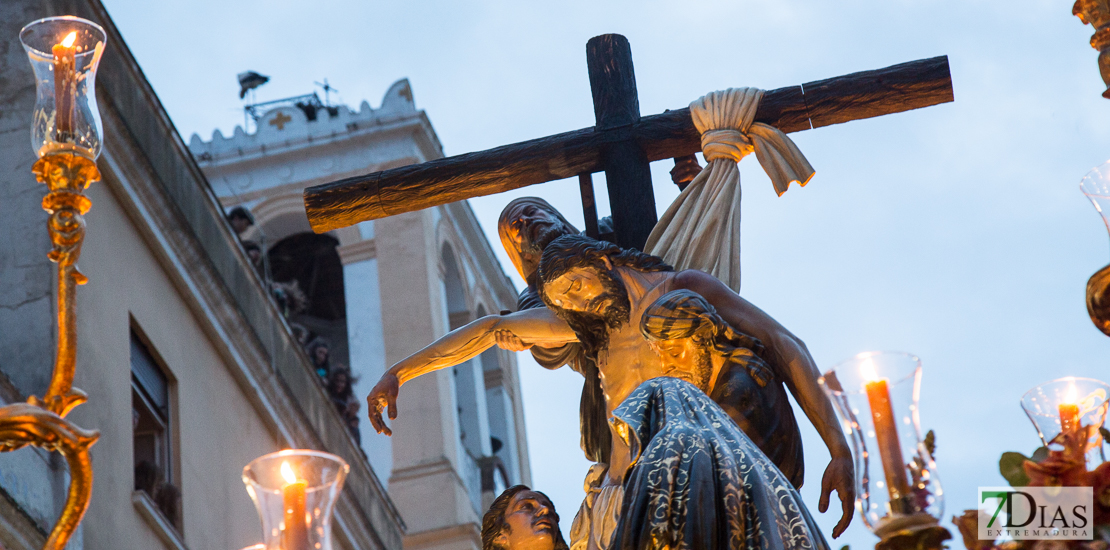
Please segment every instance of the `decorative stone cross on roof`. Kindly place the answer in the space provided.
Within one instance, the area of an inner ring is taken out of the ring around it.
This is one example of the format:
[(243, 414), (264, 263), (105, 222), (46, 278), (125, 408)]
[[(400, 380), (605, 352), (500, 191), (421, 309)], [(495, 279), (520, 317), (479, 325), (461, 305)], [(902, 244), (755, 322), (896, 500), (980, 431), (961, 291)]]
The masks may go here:
[(284, 125), (292, 121), (292, 118), (283, 112), (279, 111), (269, 122), (270, 125), (276, 126), (278, 130), (284, 130)]
[[(307, 188), (304, 193), (307, 216), (315, 232), (321, 233), (365, 221), (565, 178), (605, 171), (617, 245), (642, 249), (657, 220), (649, 167), (651, 161), (690, 155), (700, 151), (700, 137), (686, 108), (641, 118), (630, 48), (625, 36), (610, 34), (592, 38), (587, 45), (587, 61), (597, 126), (501, 147), (383, 171)], [(759, 106), (754, 120), (791, 132), (905, 111), (953, 101), (951, 79), (946, 55), (924, 60), (768, 91)]]

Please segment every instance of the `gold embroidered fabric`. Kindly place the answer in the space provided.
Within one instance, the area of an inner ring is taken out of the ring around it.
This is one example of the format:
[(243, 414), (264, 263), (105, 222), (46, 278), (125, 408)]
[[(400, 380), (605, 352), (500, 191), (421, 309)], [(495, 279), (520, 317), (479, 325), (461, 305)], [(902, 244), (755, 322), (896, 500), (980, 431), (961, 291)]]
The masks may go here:
[(636, 460), (625, 476), (619, 522), (608, 547), (613, 550), (680, 549), (699, 550), (828, 550), (827, 542), (792, 484), (712, 400), (692, 384), (676, 378), (662, 377), (643, 382), (614, 412), (614, 421), (625, 425)]

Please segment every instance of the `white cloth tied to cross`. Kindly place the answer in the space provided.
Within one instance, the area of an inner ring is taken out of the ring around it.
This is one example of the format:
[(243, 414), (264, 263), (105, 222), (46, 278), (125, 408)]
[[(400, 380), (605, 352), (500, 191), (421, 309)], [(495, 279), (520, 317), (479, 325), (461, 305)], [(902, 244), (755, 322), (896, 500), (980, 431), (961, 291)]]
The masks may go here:
[(764, 91), (754, 88), (733, 88), (706, 95), (690, 104), (690, 111), (695, 126), (701, 134), (702, 151), (708, 165), (675, 200), (657, 223), (647, 241), (645, 252), (661, 257), (677, 269), (697, 269), (712, 274), (738, 293), (740, 289), (740, 214), (741, 190), (737, 162), (754, 151), (758, 160), (772, 181), (777, 194), (781, 196), (793, 181), (805, 186), (814, 174), (813, 168), (790, 138), (774, 127), (753, 120)]

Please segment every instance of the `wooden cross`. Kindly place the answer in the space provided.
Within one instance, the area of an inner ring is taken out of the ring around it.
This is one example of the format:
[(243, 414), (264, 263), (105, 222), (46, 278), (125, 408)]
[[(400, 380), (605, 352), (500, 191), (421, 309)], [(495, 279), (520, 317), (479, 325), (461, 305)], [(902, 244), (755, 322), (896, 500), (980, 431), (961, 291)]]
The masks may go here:
[[(612, 33), (592, 38), (587, 45), (587, 59), (596, 123), (593, 127), (486, 150), (383, 171), (307, 188), (304, 193), (307, 216), (315, 232), (322, 233), (364, 221), (580, 175), (585, 195), (589, 173), (605, 171), (617, 245), (641, 249), (657, 220), (649, 167), (651, 161), (690, 155), (700, 150), (700, 136), (692, 122), (688, 107), (641, 119), (630, 48), (627, 38)], [(791, 132), (915, 109), (954, 101), (947, 56), (939, 57), (768, 91), (759, 106), (754, 120)], [(592, 197), (584, 196), (584, 201), (592, 204)]]

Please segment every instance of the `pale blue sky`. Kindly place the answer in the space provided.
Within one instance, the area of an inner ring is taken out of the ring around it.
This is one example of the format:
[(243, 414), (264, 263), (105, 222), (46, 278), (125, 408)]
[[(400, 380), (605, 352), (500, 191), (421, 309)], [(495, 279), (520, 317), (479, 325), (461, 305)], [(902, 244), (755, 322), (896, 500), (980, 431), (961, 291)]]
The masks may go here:
[[(1002, 484), (996, 461), (1004, 450), (1030, 451), (1040, 443), (1018, 404), (1021, 394), (1040, 382), (1067, 375), (1109, 378), (1110, 343), (1088, 321), (1082, 297), (1086, 279), (1109, 260), (1106, 229), (1076, 186), (1086, 171), (1110, 158), (1110, 102), (1104, 99), (1089, 35), (1066, 1), (709, 1), (417, 2), (336, 0), (176, 1), (103, 0), (186, 141), (195, 131), (207, 140), (216, 127), (228, 134), (243, 118), (234, 75), (249, 68), (273, 77), (257, 94), (260, 101), (311, 92), (313, 81), (328, 78), (352, 107), (365, 100), (376, 106), (392, 81), (409, 77), (418, 107), (426, 110), (449, 156), (592, 125), (593, 117), (583, 49), (589, 37), (610, 32), (625, 34), (632, 44), (643, 114), (683, 107), (707, 91), (742, 85), (769, 89), (944, 54), (951, 60), (956, 103), (792, 135), (818, 172), (810, 185), (777, 197), (753, 157), (742, 162), (744, 294), (804, 340), (822, 369), (867, 349), (904, 350), (921, 356), (925, 370), (921, 405), (923, 428), (938, 431), (938, 471), (946, 493), (945, 517), (975, 506), (976, 487)], [(577, 408), (580, 378), (568, 370), (545, 372), (522, 356), (521, 363), (535, 487), (553, 496), (567, 530), (578, 505), (586, 463), (578, 449)], [(497, 251), (495, 225), (501, 207), (513, 197), (532, 193), (548, 199), (581, 227), (576, 181), (563, 181), (471, 201)], [(828, 455), (812, 428), (803, 421), (808, 471), (803, 496), (828, 533), (837, 515), (816, 513), (817, 491)], [(666, 175), (670, 161), (653, 165), (660, 211), (678, 194)], [(832, 544), (862, 548), (875, 542), (857, 516), (846, 535)], [(601, 176), (596, 178), (603, 213), (608, 213)]]

